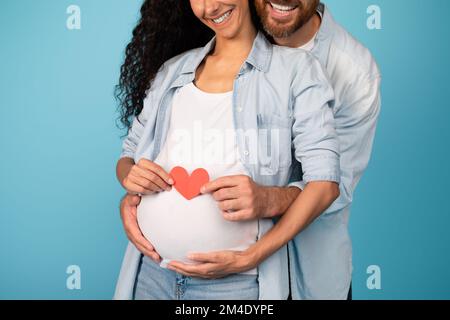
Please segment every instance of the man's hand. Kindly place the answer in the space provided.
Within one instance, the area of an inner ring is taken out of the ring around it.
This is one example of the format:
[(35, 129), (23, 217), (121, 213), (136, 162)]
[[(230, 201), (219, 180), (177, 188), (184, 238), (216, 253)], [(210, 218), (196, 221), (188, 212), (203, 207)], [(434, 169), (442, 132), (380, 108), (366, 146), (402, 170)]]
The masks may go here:
[(168, 265), (168, 269), (169, 269), (186, 276), (203, 278), (208, 279), (212, 279), (221, 278), (232, 274), (244, 272), (252, 269), (257, 266), (257, 260), (250, 250), (244, 251), (225, 251), (209, 253), (195, 253), (188, 256), (189, 259), (199, 264), (188, 264), (176, 261), (171, 261)]
[(202, 194), (211, 193), (216, 201), (225, 219), (231, 221), (253, 220), (264, 218), (270, 218), (284, 213), (300, 192), (300, 189), (294, 187), (290, 188), (272, 187), (261, 186), (254, 182), (249, 176), (243, 175), (227, 176), (219, 178), (204, 185), (201, 190)]
[(249, 176), (243, 175), (239, 175), (237, 176), (230, 176), (222, 177), (208, 183), (202, 187), (201, 191), (203, 194), (208, 193), (212, 193), (213, 198), (218, 202), (218, 205), (225, 219), (232, 221), (257, 219), (263, 216), (267, 207), (267, 190), (254, 182)]
[(122, 200), (120, 206), (120, 211), (123, 224), (126, 233), (128, 238), (136, 247), (140, 252), (154, 260), (154, 261), (159, 263), (161, 259), (159, 255), (154, 248), (150, 243), (143, 235), (138, 225), (137, 220), (137, 207), (141, 200), (140, 196), (127, 194)]

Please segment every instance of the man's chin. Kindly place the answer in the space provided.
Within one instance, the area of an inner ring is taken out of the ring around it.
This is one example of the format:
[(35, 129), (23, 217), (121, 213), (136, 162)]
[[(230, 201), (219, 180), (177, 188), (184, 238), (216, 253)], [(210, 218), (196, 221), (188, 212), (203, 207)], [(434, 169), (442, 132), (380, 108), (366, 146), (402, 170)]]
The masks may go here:
[(293, 23), (277, 23), (273, 21), (270, 21), (270, 22), (264, 25), (265, 29), (265, 30), (268, 34), (274, 38), (283, 38), (288, 37), (294, 33), (295, 31), (293, 27)]

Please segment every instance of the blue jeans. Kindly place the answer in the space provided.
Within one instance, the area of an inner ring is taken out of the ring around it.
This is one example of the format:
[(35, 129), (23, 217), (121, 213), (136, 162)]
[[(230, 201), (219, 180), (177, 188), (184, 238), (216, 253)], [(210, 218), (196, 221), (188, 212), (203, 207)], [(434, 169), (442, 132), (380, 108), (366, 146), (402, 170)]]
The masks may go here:
[(221, 279), (206, 279), (187, 277), (167, 269), (161, 267), (149, 258), (144, 256), (141, 262), (136, 279), (134, 291), (134, 299), (137, 300), (258, 300), (259, 294), (259, 287), (257, 275), (234, 274)]

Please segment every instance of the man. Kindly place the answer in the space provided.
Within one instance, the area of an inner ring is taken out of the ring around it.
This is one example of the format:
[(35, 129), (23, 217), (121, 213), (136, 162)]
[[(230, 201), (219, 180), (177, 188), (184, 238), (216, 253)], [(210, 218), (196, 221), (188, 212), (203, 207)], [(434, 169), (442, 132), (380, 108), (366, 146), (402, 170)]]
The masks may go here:
[[(321, 63), (328, 74), (335, 91), (335, 102), (333, 108), (341, 150), (341, 174), (340, 197), (319, 217), (294, 238), (289, 244), (291, 294), (293, 299), (347, 299), (351, 290), (352, 257), (350, 237), (348, 233), (348, 222), (353, 192), (369, 162), (380, 106), (380, 74), (376, 64), (369, 51), (348, 34), (345, 30), (334, 21), (327, 8), (317, 0), (254, 0), (255, 6), (265, 30), (273, 39), (276, 44), (311, 51)], [(224, 214), (225, 218), (231, 220), (244, 220), (264, 218), (273, 218), (284, 213), (305, 186), (300, 182), (295, 182), (286, 188), (264, 187), (258, 185), (246, 177), (236, 176), (220, 178), (206, 185), (202, 193), (212, 193), (220, 207), (233, 202), (232, 214)], [(185, 275), (209, 278), (219, 277), (236, 270), (245, 253), (220, 252), (208, 254), (199, 254), (195, 257), (201, 264), (193, 266), (175, 262), (169, 266), (174, 270)], [(156, 260), (160, 259), (149, 242), (142, 236), (136, 221), (136, 206), (140, 200), (138, 196), (126, 196), (121, 203), (121, 213), (126, 232), (131, 242), (144, 254)], [(227, 191), (237, 186), (243, 191), (239, 196), (232, 198)], [(267, 255), (265, 247), (260, 245), (260, 256)]]

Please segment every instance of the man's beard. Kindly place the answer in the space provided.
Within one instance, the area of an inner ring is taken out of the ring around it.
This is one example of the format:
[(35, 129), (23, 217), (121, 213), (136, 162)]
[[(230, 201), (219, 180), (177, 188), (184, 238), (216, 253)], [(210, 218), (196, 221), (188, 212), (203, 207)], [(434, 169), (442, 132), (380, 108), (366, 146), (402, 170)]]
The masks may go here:
[(255, 0), (255, 7), (265, 31), (271, 36), (275, 38), (285, 38), (290, 36), (306, 24), (313, 16), (316, 12), (320, 0), (298, 0), (294, 1), (290, 0), (274, 0), (275, 3), (283, 5), (297, 5), (298, 13), (293, 20), (288, 23), (278, 23), (270, 18), (270, 14), (266, 6), (271, 4), (264, 0)]

